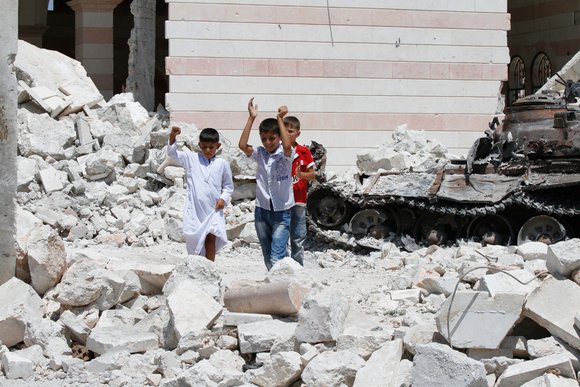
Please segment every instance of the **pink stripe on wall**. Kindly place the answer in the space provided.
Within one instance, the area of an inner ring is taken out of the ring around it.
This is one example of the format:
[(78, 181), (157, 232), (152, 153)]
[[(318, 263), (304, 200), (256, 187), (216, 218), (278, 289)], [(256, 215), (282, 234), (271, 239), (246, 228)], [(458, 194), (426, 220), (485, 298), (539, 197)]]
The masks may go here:
[(394, 62), (374, 61), (300, 60), (241, 59), (221, 58), (199, 58), (167, 57), (166, 62), (166, 71), (168, 75), (223, 75), (268, 76), (298, 76), (340, 78), (389, 78), (401, 79), (453, 79), (500, 80), (507, 79), (507, 66), (503, 64), (477, 64), (443, 63)]
[[(410, 27), (475, 29), (494, 30), (508, 30), (510, 26), (510, 19), (508, 14), (502, 13), (452, 12), (404, 10), (340, 8), (330, 7), (332, 25), (344, 25)], [(234, 22), (296, 24), (303, 24), (324, 25), (328, 24), (328, 16), (326, 7), (300, 7), (221, 4), (202, 4), (172, 3), (169, 9), (169, 20), (209, 21)]]
[[(391, 130), (402, 124), (407, 124), (409, 129), (415, 130), (438, 131), (469, 131), (482, 132), (488, 128), (488, 124), (492, 119), (493, 115), (445, 114), (396, 114), (382, 113), (378, 114), (360, 113), (303, 113), (297, 112), (292, 114), (297, 116), (305, 130), (351, 131), (362, 130), (374, 130), (378, 131)], [(213, 127), (223, 130), (241, 130), (247, 119), (247, 112), (210, 112), (176, 111), (171, 113), (171, 122), (194, 122), (199, 128), (206, 127)], [(258, 121), (268, 117), (275, 117), (275, 112), (260, 112)]]

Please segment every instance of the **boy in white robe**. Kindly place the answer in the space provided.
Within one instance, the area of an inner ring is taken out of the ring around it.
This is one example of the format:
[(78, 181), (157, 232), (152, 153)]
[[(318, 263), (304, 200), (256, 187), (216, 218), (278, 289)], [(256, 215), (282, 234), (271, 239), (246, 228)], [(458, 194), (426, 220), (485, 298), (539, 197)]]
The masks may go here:
[(184, 208), (183, 225), (183, 232), (188, 254), (193, 255), (202, 255), (214, 262), (216, 253), (227, 243), (227, 239), (223, 209), (230, 201), (233, 190), (232, 172), (229, 165), (226, 161), (215, 156), (217, 151), (221, 145), (218, 132), (212, 128), (203, 129), (199, 137), (199, 143), (200, 153), (194, 153), (185, 148), (182, 152), (177, 149), (176, 138), (181, 132), (181, 128), (173, 126), (169, 138), (168, 156), (185, 168), (187, 185), (187, 195)]

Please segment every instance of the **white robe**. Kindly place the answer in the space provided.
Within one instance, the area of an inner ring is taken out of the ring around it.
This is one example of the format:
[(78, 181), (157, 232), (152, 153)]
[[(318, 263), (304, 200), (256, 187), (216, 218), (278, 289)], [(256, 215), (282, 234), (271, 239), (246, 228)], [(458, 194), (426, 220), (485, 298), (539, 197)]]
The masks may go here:
[(185, 201), (183, 223), (183, 232), (188, 254), (193, 255), (205, 255), (205, 248), (204, 243), (207, 235), (211, 233), (216, 236), (216, 252), (222, 248), (227, 243), (227, 239), (223, 209), (219, 210), (215, 209), (216, 201), (221, 198), (227, 205), (230, 201), (233, 188), (232, 174), (228, 164), (225, 160), (215, 157), (208, 161), (202, 154), (194, 153), (185, 148), (183, 152), (178, 150), (175, 142), (168, 147), (168, 156), (184, 167), (187, 184), (187, 195)]

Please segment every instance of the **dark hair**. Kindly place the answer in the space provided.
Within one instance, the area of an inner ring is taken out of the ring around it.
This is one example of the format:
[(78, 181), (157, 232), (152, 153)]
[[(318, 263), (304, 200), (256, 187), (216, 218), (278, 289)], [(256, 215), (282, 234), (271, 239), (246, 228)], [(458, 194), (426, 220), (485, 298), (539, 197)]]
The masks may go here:
[(260, 123), (259, 128), (259, 133), (269, 132), (273, 132), (278, 135), (280, 135), (280, 129), (278, 125), (277, 119), (273, 118), (266, 118)]
[(287, 124), (291, 125), (294, 129), (299, 130), (300, 130), (300, 122), (298, 118), (294, 116), (288, 116), (284, 118), (284, 123)]
[(204, 128), (200, 133), (199, 138), (199, 142), (206, 142), (215, 143), (219, 142), (219, 134), (217, 130), (212, 128)]

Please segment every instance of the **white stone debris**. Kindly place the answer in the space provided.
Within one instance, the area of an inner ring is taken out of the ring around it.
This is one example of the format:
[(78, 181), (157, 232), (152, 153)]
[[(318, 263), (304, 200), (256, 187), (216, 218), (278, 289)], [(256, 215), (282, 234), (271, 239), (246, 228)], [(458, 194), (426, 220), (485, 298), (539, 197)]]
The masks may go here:
[[(18, 80), (16, 208), (16, 277), (0, 285), (0, 385), (10, 385), (213, 386), (465, 386), (577, 386), (580, 319), (580, 239), (570, 239), (548, 246), (535, 241), (508, 247), (461, 240), (456, 245), (422, 247), (411, 235), (396, 239), (353, 238), (341, 229), (326, 232), (353, 248), (358, 242), (374, 249), (370, 254), (331, 248), (324, 239), (307, 238), (304, 266), (287, 257), (266, 271), (254, 225), (256, 164), (224, 137), (218, 155), (231, 164), (236, 189), (231, 203), (224, 210), (229, 242), (213, 261), (185, 254), (182, 229), (186, 182), (183, 169), (166, 157), (169, 131), (174, 124), (183, 128), (177, 146), (197, 151), (199, 132), (196, 125), (171, 121), (167, 111), (148, 112), (131, 93), (118, 94), (106, 103), (78, 61), (47, 50), (41, 50), (21, 41), (15, 71)], [(392, 142), (358, 155), (357, 166), (337, 188), (357, 185), (352, 175), (385, 171), (422, 171), (430, 174), (453, 157), (438, 142), (429, 140), (424, 132), (408, 131), (403, 125), (395, 130)], [(447, 315), (452, 297), (450, 345), (446, 345)], [(524, 287), (500, 269), (529, 284)]]
[(486, 372), (484, 366), (481, 362), (468, 358), (465, 354), (454, 350), (445, 345), (434, 343), (417, 346), (412, 369), (413, 387), (439, 387), (458, 386), (481, 387), (487, 387)]
[(318, 287), (312, 289), (304, 299), (298, 314), (298, 324), (296, 328), (296, 337), (300, 342), (315, 343), (326, 341), (335, 341), (342, 332), (344, 328), (344, 323), (349, 311), (349, 304), (347, 299), (337, 292)]
[[(438, 330), (455, 348), (473, 348), (494, 349), (499, 348), (501, 343), (513, 326), (520, 318), (526, 294), (518, 293), (498, 293), (492, 297), (486, 292), (461, 291), (456, 293), (450, 312), (449, 310), (450, 298), (443, 304), (436, 318)], [(451, 334), (448, 334), (448, 324)]]
[(576, 381), (576, 376), (570, 360), (565, 354), (555, 354), (509, 366), (502, 374), (497, 381), (496, 387), (518, 387), (540, 376), (551, 369), (552, 373), (557, 372), (558, 375)]
[(548, 277), (543, 281), (542, 285), (529, 295), (524, 308), (524, 315), (533, 320), (548, 330), (555, 336), (563, 340), (576, 349), (580, 350), (580, 338), (578, 329), (575, 328), (575, 316), (580, 307), (580, 286), (569, 280), (558, 280), (552, 277)]
[(395, 386), (398, 380), (400, 363), (403, 352), (403, 344), (402, 340), (398, 339), (386, 343), (372, 354), (370, 358), (362, 368), (357, 371), (353, 387), (363, 387), (372, 385), (379, 387), (388, 387)]
[(365, 361), (357, 355), (349, 351), (326, 351), (317, 356), (311, 361), (307, 365), (302, 373), (302, 379), (305, 384), (309, 386), (319, 385), (323, 386), (336, 386), (343, 385), (350, 386), (354, 384), (357, 371), (365, 365)]

